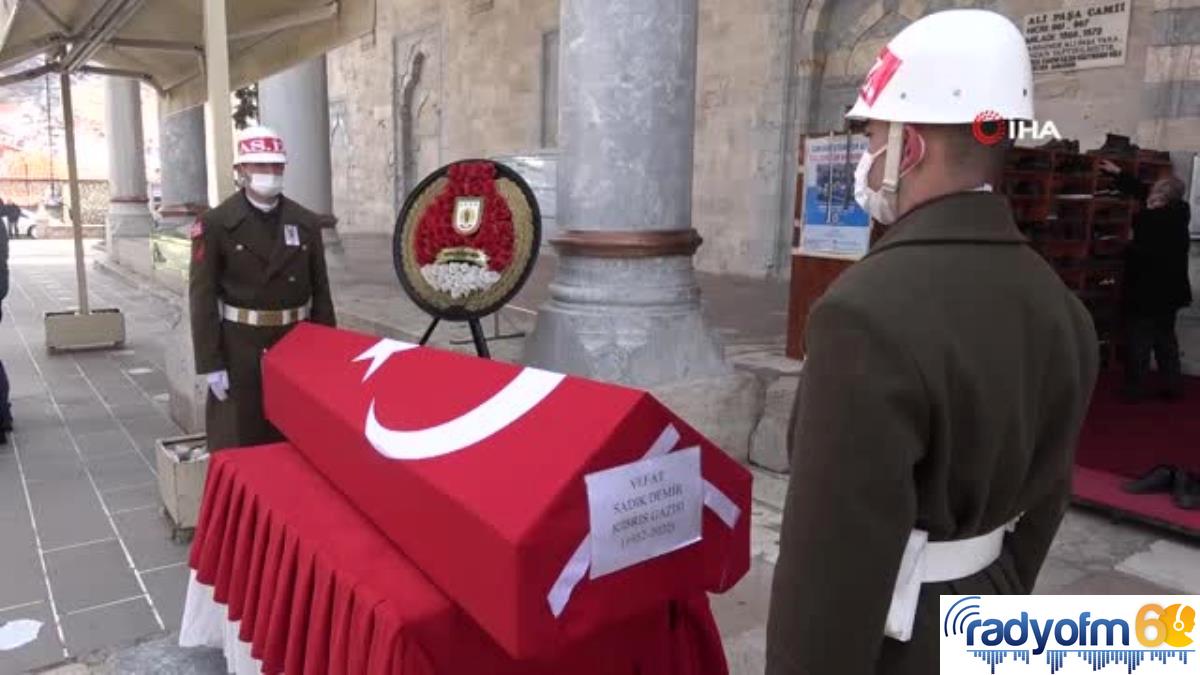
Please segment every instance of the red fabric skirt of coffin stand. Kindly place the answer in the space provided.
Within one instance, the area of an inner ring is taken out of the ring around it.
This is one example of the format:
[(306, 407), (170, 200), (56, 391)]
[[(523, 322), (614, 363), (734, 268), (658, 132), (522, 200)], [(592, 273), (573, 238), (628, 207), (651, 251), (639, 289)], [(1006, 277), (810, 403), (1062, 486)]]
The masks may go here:
[[(476, 624), (442, 594), (377, 530), (288, 443), (222, 452), (213, 458), (190, 560), (199, 582), (214, 588), (215, 599), (229, 609), (229, 620), (240, 621), (241, 639), (251, 644), (253, 655), (263, 661), (265, 673), (338, 675), (347, 674), (431, 675), (436, 674), (545, 675), (572, 673), (580, 675), (723, 675), (727, 670), (719, 635), (704, 593), (644, 614), (563, 649), (552, 661), (515, 662)], [(486, 561), (480, 561), (480, 574), (487, 575)]]
[(1200, 539), (1200, 511), (1184, 510), (1175, 506), (1168, 494), (1132, 495), (1121, 490), (1122, 484), (1147, 472), (1161, 464), (1179, 467), (1200, 475), (1200, 378), (1185, 377), (1185, 395), (1182, 401), (1167, 402), (1150, 399), (1137, 404), (1124, 404), (1120, 398), (1120, 373), (1105, 372), (1098, 382), (1081, 435), (1076, 460), (1074, 491), (1076, 501)]

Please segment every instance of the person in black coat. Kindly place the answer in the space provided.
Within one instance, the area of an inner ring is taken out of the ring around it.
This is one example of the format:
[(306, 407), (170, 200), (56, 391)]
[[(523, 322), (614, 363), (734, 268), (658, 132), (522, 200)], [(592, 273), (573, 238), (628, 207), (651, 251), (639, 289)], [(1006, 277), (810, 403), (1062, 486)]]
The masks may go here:
[[(12, 421), (9, 396), (10, 392), (9, 382), (2, 362), (0, 362), (0, 444), (7, 444), (7, 433), (12, 430)], [(6, 298), (9, 288), (9, 243), (8, 232), (6, 228), (0, 228), (0, 303)], [(2, 303), (0, 306), (0, 321), (2, 321), (3, 315)]]
[(1190, 208), (1184, 200), (1184, 183), (1174, 176), (1161, 179), (1149, 187), (1111, 162), (1103, 160), (1101, 169), (1115, 176), (1117, 189), (1123, 193), (1145, 201), (1145, 206), (1134, 217), (1132, 242), (1127, 252), (1125, 272), (1125, 299), (1128, 327), (1125, 391), (1128, 400), (1137, 401), (1145, 397), (1145, 381), (1152, 351), (1164, 382), (1163, 397), (1176, 400), (1184, 394), (1179, 347), (1175, 329), (1177, 312), (1192, 303), (1192, 291), (1188, 273), (1190, 242)]
[(21, 215), (21, 208), (15, 203), (9, 203), (0, 198), (0, 224), (6, 224), (8, 237), (14, 238), (19, 236), (19, 222)]

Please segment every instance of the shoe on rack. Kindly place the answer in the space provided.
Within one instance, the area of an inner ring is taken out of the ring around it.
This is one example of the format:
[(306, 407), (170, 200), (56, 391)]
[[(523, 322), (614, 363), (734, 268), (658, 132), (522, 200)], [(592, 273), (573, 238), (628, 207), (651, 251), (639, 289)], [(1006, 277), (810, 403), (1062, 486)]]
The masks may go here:
[(1172, 493), (1172, 498), (1175, 505), (1181, 509), (1190, 510), (1200, 510), (1200, 477), (1191, 474), (1181, 469), (1177, 471)]
[(1042, 187), (1038, 182), (1028, 181), (1020, 181), (1013, 186), (1011, 192), (1013, 195), (1024, 196), (1041, 196), (1042, 192)]
[(1098, 154), (1133, 159), (1137, 158), (1138, 150), (1137, 146), (1131, 143), (1130, 137), (1116, 134), (1107, 134), (1106, 140), (1104, 145), (1096, 151)]
[(1136, 480), (1125, 483), (1122, 487), (1123, 491), (1132, 494), (1142, 494), (1165, 493), (1179, 488), (1179, 482), (1176, 475), (1177, 471), (1173, 466), (1159, 465), (1146, 474)]
[(1077, 154), (1079, 151), (1079, 142), (1076, 140), (1065, 139), (1061, 140), (1057, 139), (1053, 139), (1037, 147), (1039, 149)]

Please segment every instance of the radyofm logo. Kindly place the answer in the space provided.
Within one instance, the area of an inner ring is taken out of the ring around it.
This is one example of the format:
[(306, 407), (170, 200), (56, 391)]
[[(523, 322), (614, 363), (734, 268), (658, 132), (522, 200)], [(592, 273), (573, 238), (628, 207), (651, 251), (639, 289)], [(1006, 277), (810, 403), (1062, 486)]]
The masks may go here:
[(1111, 672), (1178, 673), (1200, 673), (1196, 625), (1200, 596), (1153, 597), (1149, 596), (942, 596), (942, 672), (962, 673), (1064, 673), (1102, 672), (1109, 666), (1120, 666)]

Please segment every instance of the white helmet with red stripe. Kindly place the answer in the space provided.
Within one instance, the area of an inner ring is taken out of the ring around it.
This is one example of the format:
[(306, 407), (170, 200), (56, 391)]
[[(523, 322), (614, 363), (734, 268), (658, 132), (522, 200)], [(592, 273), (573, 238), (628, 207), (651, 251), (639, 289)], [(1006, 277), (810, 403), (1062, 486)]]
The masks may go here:
[(1034, 115), (1032, 67), (1025, 39), (1020, 30), (1005, 16), (987, 10), (959, 9), (933, 13), (912, 23), (893, 38), (881, 53), (867, 76), (855, 105), (847, 115), (849, 119), (932, 124), (972, 124), (981, 113), (990, 112), (1005, 120), (1032, 120)]
[(282, 138), (271, 128), (264, 126), (252, 126), (243, 130), (238, 134), (235, 165), (248, 164), (286, 164), (286, 155)]

